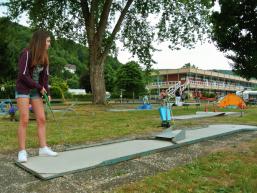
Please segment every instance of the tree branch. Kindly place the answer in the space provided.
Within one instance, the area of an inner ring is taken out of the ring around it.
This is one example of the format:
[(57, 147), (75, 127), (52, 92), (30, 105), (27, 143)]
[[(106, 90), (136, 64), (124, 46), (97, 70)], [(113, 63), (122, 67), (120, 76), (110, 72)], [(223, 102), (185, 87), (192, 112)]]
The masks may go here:
[(88, 40), (90, 41), (87, 42), (91, 42), (90, 40), (91, 40), (90, 36), (91, 32), (90, 34), (91, 29), (90, 31), (91, 27), (90, 18), (90, 13), (88, 4), (87, 0), (80, 0), (80, 4), (82, 9), (82, 12), (85, 23), (87, 35)]
[(128, 0), (124, 8), (121, 13), (119, 18), (112, 32), (107, 45), (106, 46), (102, 55), (103, 57), (103, 58), (107, 56), (108, 53), (110, 48), (111, 48), (112, 42), (114, 39), (116, 35), (119, 30), (123, 20), (124, 20), (126, 13), (127, 13), (130, 6), (133, 2), (135, 0)]
[(95, 13), (98, 7), (99, 1), (100, 0), (93, 0), (91, 1), (90, 10), (91, 14), (89, 15), (91, 15), (90, 19), (90, 23), (92, 26), (94, 30), (94, 33), (96, 29), (95, 28), (95, 17), (96, 19)]
[(101, 15), (100, 21), (98, 26), (97, 33), (97, 34), (99, 38), (99, 42), (102, 43), (103, 35), (105, 30), (108, 23), (108, 19), (110, 11), (110, 8), (112, 4), (112, 0), (106, 0), (104, 4), (103, 11)]

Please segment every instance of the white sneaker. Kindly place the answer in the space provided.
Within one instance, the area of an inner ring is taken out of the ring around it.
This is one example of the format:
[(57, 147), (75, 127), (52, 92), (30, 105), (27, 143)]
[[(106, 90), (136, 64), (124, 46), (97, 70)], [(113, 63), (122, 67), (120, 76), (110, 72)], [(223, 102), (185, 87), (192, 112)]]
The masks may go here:
[(27, 154), (26, 150), (21, 150), (20, 152), (19, 150), (18, 156), (18, 160), (17, 161), (21, 163), (27, 162)]
[(42, 148), (39, 148), (39, 156), (57, 156), (58, 154), (58, 153), (53, 151), (48, 147), (46, 146)]

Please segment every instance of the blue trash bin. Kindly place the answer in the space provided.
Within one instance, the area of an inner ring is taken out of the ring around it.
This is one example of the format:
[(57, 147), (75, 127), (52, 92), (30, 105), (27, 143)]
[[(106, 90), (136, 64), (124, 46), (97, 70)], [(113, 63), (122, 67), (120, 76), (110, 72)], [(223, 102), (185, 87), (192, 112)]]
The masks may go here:
[(170, 109), (165, 106), (161, 107), (159, 109), (160, 116), (162, 121), (171, 121), (171, 111), (170, 113), (171, 109)]

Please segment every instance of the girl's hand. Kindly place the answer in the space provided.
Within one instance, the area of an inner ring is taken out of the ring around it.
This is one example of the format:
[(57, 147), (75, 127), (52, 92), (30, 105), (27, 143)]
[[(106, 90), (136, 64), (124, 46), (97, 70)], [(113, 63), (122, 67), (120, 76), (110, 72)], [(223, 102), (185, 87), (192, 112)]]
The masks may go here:
[(45, 93), (47, 93), (47, 92), (44, 87), (43, 87), (40, 92), (43, 96)]
[(48, 99), (50, 103), (52, 99), (50, 95), (48, 95)]

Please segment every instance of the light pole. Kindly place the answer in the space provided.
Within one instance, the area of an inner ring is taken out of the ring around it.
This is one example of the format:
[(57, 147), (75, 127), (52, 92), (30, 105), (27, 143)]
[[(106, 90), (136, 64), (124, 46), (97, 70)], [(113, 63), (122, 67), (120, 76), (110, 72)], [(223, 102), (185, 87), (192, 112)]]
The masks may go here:
[(160, 94), (160, 88), (159, 75), (157, 77), (157, 81), (158, 93), (158, 97)]
[(124, 89), (120, 89), (121, 93), (120, 94), (120, 100), (122, 104), (122, 95), (123, 97), (122, 92), (126, 90)]

